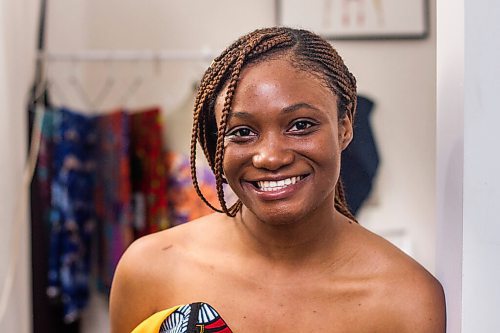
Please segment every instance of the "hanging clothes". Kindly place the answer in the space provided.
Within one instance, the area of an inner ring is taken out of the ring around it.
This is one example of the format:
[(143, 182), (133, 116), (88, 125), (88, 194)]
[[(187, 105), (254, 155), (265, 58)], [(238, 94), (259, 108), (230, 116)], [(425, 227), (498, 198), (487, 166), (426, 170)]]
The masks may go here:
[(36, 176), (39, 198), (39, 202), (42, 208), (42, 216), (44, 221), (49, 221), (51, 202), (51, 184), (53, 176), (52, 162), (54, 157), (54, 149), (53, 138), (55, 134), (54, 131), (54, 119), (56, 110), (47, 108), (43, 115), (40, 137), (40, 145), (37, 163)]
[(52, 204), (51, 188), (53, 176), (53, 170), (52, 165), (54, 153), (54, 114), (56, 110), (49, 106), (43, 106), (44, 109), (40, 137), (40, 146), (35, 175), (32, 182), (31, 189), (32, 270), (33, 296), (33, 324), (39, 332), (70, 333), (79, 332), (79, 320), (69, 323), (63, 322), (64, 308), (61, 302), (55, 302), (47, 297), (48, 276), (47, 269), (49, 265), (50, 243), (50, 216)]
[(133, 195), (134, 211), (134, 226), (136, 238), (168, 228), (169, 224), (167, 217), (166, 166), (163, 159), (163, 128), (161, 118), (161, 113), (159, 108), (148, 109), (135, 111), (130, 114), (130, 149), (131, 183)]
[[(178, 153), (170, 152), (165, 155), (165, 162), (168, 167), (168, 178), (167, 187), (170, 204), (169, 215), (171, 220), (172, 226), (182, 224), (213, 212), (198, 196), (192, 184), (190, 163), (188, 156)], [(215, 178), (211, 170), (208, 166), (203, 165), (198, 167), (197, 173), (199, 186), (205, 197), (212, 203), (218, 203), (216, 188)]]
[[(49, 247), (47, 296), (63, 304), (64, 322), (71, 323), (78, 319), (88, 300), (91, 267), (97, 267), (98, 290), (109, 292), (114, 273), (119, 260), (126, 249), (136, 238), (168, 227), (167, 210), (167, 166), (165, 162), (162, 137), (163, 132), (159, 108), (148, 109), (131, 114), (123, 110), (97, 116), (88, 116), (65, 108), (53, 109), (43, 121), (40, 153), (37, 172), (37, 187), (41, 203), (45, 208), (41, 209), (47, 217)], [(91, 257), (91, 249), (98, 251)]]
[(121, 110), (98, 116), (95, 123), (97, 136), (96, 153), (96, 163), (98, 171), (96, 177), (96, 183), (94, 188), (96, 213), (98, 222), (97, 235), (98, 266), (99, 276), (98, 283), (101, 290), (108, 292), (110, 288), (115, 269), (121, 256), (134, 239), (132, 223), (129, 148), (130, 144), (129, 115)]
[(57, 298), (62, 302), (64, 309), (64, 322), (72, 322), (78, 318), (88, 299), (88, 285), (90, 270), (90, 245), (92, 233), (95, 227), (95, 216), (93, 194), (95, 163), (93, 154), (96, 140), (94, 128), (95, 118), (85, 116), (64, 108), (54, 112), (52, 121), (54, 126), (53, 147), (53, 178), (51, 184), (51, 190), (50, 245), (48, 283), (47, 294), (52, 298)]
[(369, 196), (372, 190), (374, 178), (375, 178), (380, 160), (375, 138), (371, 126), (370, 119), (371, 113), (375, 103), (367, 97), (362, 96), (358, 96), (356, 115), (354, 123), (354, 136), (352, 141), (346, 149), (342, 152), (341, 177), (344, 187), (346, 199), (348, 206), (353, 214), (356, 215)]

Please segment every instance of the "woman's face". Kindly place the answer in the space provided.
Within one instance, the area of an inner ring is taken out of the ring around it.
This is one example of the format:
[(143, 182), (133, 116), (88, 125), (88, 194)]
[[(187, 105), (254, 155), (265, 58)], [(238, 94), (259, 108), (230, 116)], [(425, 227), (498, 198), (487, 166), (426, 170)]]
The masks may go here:
[[(272, 224), (286, 224), (302, 218), (319, 208), (334, 210), (334, 192), (340, 169), (340, 154), (350, 141), (352, 133), (351, 120), (347, 117), (339, 121), (337, 117), (337, 97), (315, 76), (295, 68), (286, 59), (274, 59), (248, 66), (242, 71), (232, 105), (232, 110), (228, 118), (225, 140), (225, 153), (223, 163), (224, 174), (230, 186), (245, 206), (262, 221)], [(220, 121), (226, 89), (217, 98), (215, 109), (216, 119)]]

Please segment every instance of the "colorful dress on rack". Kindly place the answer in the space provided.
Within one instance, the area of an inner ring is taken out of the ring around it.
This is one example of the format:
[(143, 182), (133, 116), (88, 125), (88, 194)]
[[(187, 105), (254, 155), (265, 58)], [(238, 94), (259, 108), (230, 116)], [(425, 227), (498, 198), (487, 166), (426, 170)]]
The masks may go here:
[(59, 110), (54, 110), (52, 115), (53, 135), (53, 175), (51, 185), (50, 241), (49, 258), (48, 284), (47, 292), (49, 297), (60, 300), (63, 304), (65, 322), (72, 322), (78, 318), (88, 299), (89, 294), (88, 283), (90, 271), (90, 247), (92, 234), (95, 227), (95, 217), (93, 193), (95, 165), (94, 156), (95, 138), (94, 125), (95, 119), (64, 108)]
[(147, 234), (163, 230), (169, 227), (167, 215), (166, 167), (163, 160), (163, 129), (161, 119), (161, 113), (159, 108), (152, 108), (148, 109), (130, 112), (130, 148), (131, 182), (133, 196), (135, 237), (138, 238)]
[[(165, 163), (168, 169), (168, 176), (167, 189), (170, 202), (169, 208), (170, 219), (173, 226), (182, 224), (213, 212), (198, 196), (192, 184), (190, 163), (188, 157), (178, 153), (170, 152), (165, 155)], [(218, 204), (218, 199), (216, 191), (215, 178), (209, 167), (203, 166), (198, 167), (198, 181), (200, 188), (207, 199), (214, 204)]]
[(99, 169), (96, 176), (95, 197), (96, 214), (98, 219), (98, 247), (99, 287), (105, 291), (109, 291), (116, 266), (123, 253), (133, 240), (130, 175), (129, 156), (129, 117), (126, 112), (120, 110), (107, 114), (98, 116), (96, 120), (97, 143), (96, 150), (96, 163)]

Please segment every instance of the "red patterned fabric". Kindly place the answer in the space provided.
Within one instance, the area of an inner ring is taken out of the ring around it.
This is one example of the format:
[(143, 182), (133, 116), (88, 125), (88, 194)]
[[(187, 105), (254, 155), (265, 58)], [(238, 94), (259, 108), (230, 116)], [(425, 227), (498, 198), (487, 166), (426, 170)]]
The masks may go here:
[(135, 236), (138, 237), (161, 230), (166, 229), (169, 225), (167, 218), (166, 167), (164, 163), (162, 134), (163, 132), (160, 109), (157, 108), (143, 110), (130, 113), (130, 147), (132, 191), (133, 193), (135, 216), (134, 225), (136, 233)]
[(131, 199), (129, 153), (129, 118), (127, 113), (121, 110), (97, 117), (96, 122), (97, 143), (96, 152), (96, 164), (97, 168), (95, 186), (95, 207), (98, 220), (99, 250), (99, 268), (100, 282), (106, 291), (110, 288), (115, 269), (123, 253), (133, 240), (133, 231), (131, 221)]

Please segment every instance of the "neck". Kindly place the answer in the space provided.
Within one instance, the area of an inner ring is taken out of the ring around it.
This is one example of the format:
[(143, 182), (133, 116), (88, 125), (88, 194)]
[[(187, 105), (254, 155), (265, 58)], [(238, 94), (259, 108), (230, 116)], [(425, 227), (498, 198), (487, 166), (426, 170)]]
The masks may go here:
[(319, 208), (302, 219), (285, 224), (274, 224), (260, 220), (256, 215), (243, 206), (241, 213), (234, 220), (235, 226), (241, 242), (247, 251), (272, 262), (287, 263), (307, 262), (312, 259), (323, 260), (326, 256), (331, 258), (336, 246), (340, 230), (350, 220), (336, 211), (333, 204), (329, 207)]

